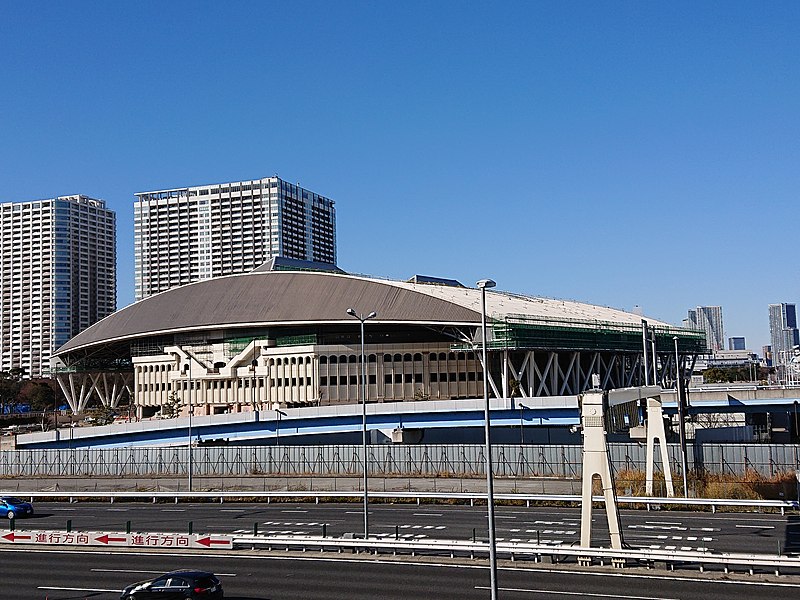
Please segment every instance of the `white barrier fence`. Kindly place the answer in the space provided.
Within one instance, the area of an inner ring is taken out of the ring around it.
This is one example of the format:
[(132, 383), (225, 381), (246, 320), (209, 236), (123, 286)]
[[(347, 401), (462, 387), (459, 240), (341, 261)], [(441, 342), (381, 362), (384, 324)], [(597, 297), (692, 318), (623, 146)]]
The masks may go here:
[[(115, 502), (123, 500), (156, 502), (161, 501), (186, 502), (194, 500), (214, 501), (220, 503), (242, 501), (269, 502), (287, 500), (310, 500), (314, 502), (361, 499), (364, 495), (357, 491), (348, 492), (326, 491), (283, 491), (263, 492), (253, 491), (171, 492), (167, 491), (159, 492), (120, 491), (116, 492), (77, 492), (38, 491), (34, 492), (13, 492), (17, 496), (23, 496), (31, 501), (49, 499), (66, 499), (73, 503), (83, 500)], [(726, 507), (750, 508), (779, 511), (783, 515), (788, 510), (800, 510), (800, 506), (797, 500), (768, 500), (642, 497), (638, 496), (619, 496), (616, 501), (621, 504), (645, 506), (647, 510), (664, 506), (690, 508), (705, 508), (714, 512), (719, 508)], [(483, 503), (486, 499), (486, 493), (458, 492), (387, 492), (369, 491), (370, 500), (412, 500), (420, 504), (425, 501), (440, 502)], [(528, 506), (539, 503), (557, 503), (580, 504), (582, 498), (577, 495), (507, 493), (494, 493), (494, 500), (499, 503), (524, 503)], [(603, 496), (593, 496), (593, 502), (604, 502)], [(6, 494), (0, 486), (0, 495)]]
[[(475, 558), (489, 555), (489, 543), (474, 541), (426, 539), (420, 540), (383, 538), (327, 537), (300, 535), (266, 536), (262, 535), (232, 536), (209, 534), (35, 531), (11, 530), (6, 532), (0, 531), (0, 545), (24, 548), (40, 545), (70, 547), (101, 546), (120, 550), (139, 549), (222, 550), (261, 549), (277, 551), (364, 552), (375, 554), (405, 554), (413, 556), (419, 553)], [(752, 575), (756, 570), (773, 572), (776, 576), (791, 570), (800, 572), (800, 557), (777, 555), (723, 553), (708, 551), (688, 551), (639, 548), (616, 549), (510, 542), (500, 542), (496, 544), (497, 557), (513, 560), (541, 562), (546, 558), (555, 563), (572, 559), (582, 566), (610, 564), (615, 567), (663, 565), (668, 569), (689, 565), (698, 566), (701, 572), (708, 566), (714, 565), (728, 573), (735, 568), (745, 569)]]

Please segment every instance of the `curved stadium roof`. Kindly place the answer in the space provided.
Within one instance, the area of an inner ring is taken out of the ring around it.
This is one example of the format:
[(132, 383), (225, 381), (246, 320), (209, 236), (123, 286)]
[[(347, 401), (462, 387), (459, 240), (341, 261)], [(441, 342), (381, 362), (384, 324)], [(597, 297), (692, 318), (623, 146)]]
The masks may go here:
[[(364, 313), (374, 310), (378, 315), (374, 322), (404, 324), (477, 325), (481, 318), (481, 293), (479, 289), (453, 286), (383, 280), (345, 274), (304, 271), (267, 271), (220, 277), (192, 283), (154, 295), (117, 311), (74, 337), (55, 353), (56, 357), (98, 345), (179, 332), (192, 332), (223, 328), (229, 329), (268, 325), (314, 324), (352, 322), (346, 311), (349, 306)], [(497, 291), (487, 291), (487, 312), (490, 318), (498, 320), (521, 319), (586, 322), (593, 321), (630, 327), (640, 325), (642, 316), (624, 311), (577, 302), (525, 296)], [(666, 322), (648, 319), (651, 325), (670, 327)]]

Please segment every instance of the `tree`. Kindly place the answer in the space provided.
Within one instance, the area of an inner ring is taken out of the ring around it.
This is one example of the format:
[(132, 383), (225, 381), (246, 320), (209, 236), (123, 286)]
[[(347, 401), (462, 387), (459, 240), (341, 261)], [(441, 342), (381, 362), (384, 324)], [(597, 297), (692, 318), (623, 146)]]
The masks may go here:
[(29, 404), (32, 411), (45, 411), (54, 409), (56, 395), (53, 387), (44, 381), (28, 381), (22, 384), (19, 397), (22, 402)]
[(160, 412), (161, 416), (165, 418), (174, 418), (179, 415), (182, 402), (177, 392), (173, 391), (170, 395), (167, 400), (162, 406)]
[(15, 367), (7, 371), (0, 371), (0, 414), (10, 413), (15, 411), (19, 403), (19, 396), (22, 386), (22, 381), (24, 374), (24, 369)]

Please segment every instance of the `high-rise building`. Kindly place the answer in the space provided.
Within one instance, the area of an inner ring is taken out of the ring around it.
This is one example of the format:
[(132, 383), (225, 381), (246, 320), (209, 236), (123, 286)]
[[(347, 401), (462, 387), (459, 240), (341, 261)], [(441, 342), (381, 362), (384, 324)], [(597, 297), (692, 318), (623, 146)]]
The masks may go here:
[(683, 320), (683, 324), (687, 327), (704, 331), (706, 336), (707, 346), (710, 351), (715, 351), (724, 350), (724, 335), (722, 311), (722, 306), (699, 306), (695, 309), (689, 309), (687, 318)]
[(728, 337), (728, 350), (746, 350), (746, 342), (745, 337)]
[(773, 366), (772, 353), (772, 349), (771, 345), (762, 346), (762, 354), (764, 361), (765, 366), (769, 367)]
[(0, 369), (22, 368), (27, 376), (38, 377), (49, 373), (51, 353), (87, 327), (116, 310), (116, 230), (115, 213), (107, 208), (104, 202), (81, 195), (76, 195), (28, 202), (0, 204), (0, 288), (2, 295), (0, 310)]
[(797, 326), (796, 308), (794, 303), (777, 303), (769, 305), (769, 320), (773, 362), (774, 366), (778, 367), (788, 364), (793, 357), (793, 349), (800, 344), (800, 337)]
[(283, 257), (332, 264), (336, 263), (336, 227), (334, 201), (296, 185), (286, 182), (276, 176), (262, 179), (138, 193), (134, 207), (135, 261), (135, 296), (138, 300), (173, 287), (208, 278), (251, 271), (272, 258)]

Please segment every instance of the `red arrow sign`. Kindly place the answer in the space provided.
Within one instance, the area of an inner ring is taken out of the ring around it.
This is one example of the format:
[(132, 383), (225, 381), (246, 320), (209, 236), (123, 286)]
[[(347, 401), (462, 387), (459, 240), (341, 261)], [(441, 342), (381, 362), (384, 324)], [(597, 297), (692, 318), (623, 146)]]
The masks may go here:
[(122, 543), (127, 542), (127, 538), (110, 537), (107, 533), (95, 539), (102, 544), (115, 543)]
[(195, 543), (208, 547), (210, 547), (215, 544), (222, 545), (229, 545), (230, 541), (228, 540), (215, 540), (208, 537), (204, 537), (206, 538), (197, 539)]
[(2, 536), (2, 538), (13, 542), (17, 540), (29, 540), (33, 537), (29, 535), (19, 535), (12, 532)]

